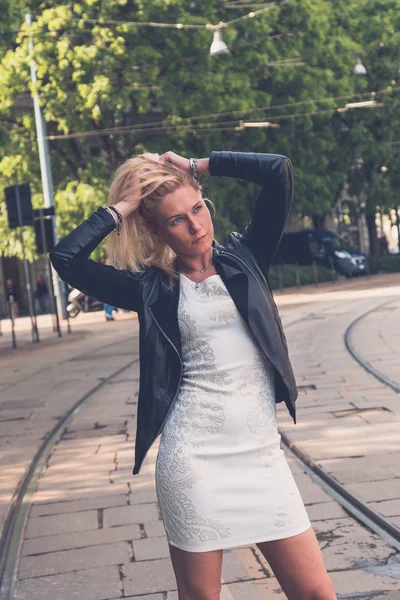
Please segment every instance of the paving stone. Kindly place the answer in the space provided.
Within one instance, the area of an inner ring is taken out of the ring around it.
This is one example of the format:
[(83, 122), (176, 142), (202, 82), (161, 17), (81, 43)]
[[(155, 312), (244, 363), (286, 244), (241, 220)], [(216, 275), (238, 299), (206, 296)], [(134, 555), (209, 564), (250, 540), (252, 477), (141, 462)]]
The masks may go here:
[(322, 488), (312, 481), (308, 475), (302, 473), (300, 474), (295, 474), (294, 477), (297, 484), (303, 500), (304, 504), (311, 504), (320, 503), (331, 502), (331, 498)]
[[(130, 596), (126, 596), (125, 594), (124, 598), (133, 598), (136, 600), (165, 600), (165, 598), (164, 594), (154, 593), (156, 594), (150, 594), (142, 596), (136, 596), (138, 595)], [(114, 598), (110, 600), (121, 600), (121, 597), (117, 597), (119, 598)], [(170, 599), (170, 595), (169, 597), (170, 592), (168, 592), (168, 597), (167, 595), (168, 600)], [(175, 599), (178, 600), (178, 598)]]
[(63, 501), (82, 500), (103, 495), (107, 496), (111, 494), (125, 494), (129, 489), (127, 484), (112, 484), (106, 483), (108, 484), (101, 487), (100, 489), (99, 484), (86, 487), (82, 486), (75, 489), (64, 489), (62, 490), (54, 489), (50, 486), (46, 489), (39, 488), (35, 493), (35, 504), (48, 504), (57, 501)]
[(62, 515), (56, 515), (44, 517), (34, 517), (29, 519), (25, 533), (25, 537), (29, 538), (47, 536), (63, 533), (69, 533), (75, 531), (84, 531), (98, 528), (98, 520), (97, 511), (87, 511), (83, 512)]
[(15, 600), (71, 600), (75, 598), (82, 600), (107, 600), (113, 597), (120, 598), (122, 586), (117, 566), (106, 567), (91, 569), (56, 575), (23, 580), (17, 582), (13, 598)]
[(288, 600), (286, 596), (283, 592), (281, 588), (279, 583), (275, 577), (270, 578), (261, 580), (255, 582), (254, 584), (257, 590), (261, 595), (264, 600), (275, 600), (275, 598), (284, 600)]
[(334, 588), (337, 595), (347, 594), (354, 598), (363, 598), (356, 594), (369, 594), (366, 596), (375, 599), (379, 592), (393, 593), (397, 593), (397, 599), (400, 588), (400, 583), (399, 579), (392, 578), (388, 576), (377, 575), (360, 570), (349, 570), (345, 571), (338, 571), (330, 573)]
[(47, 504), (33, 505), (30, 510), (29, 516), (34, 517), (75, 512), (80, 512), (88, 510), (99, 509), (109, 507), (127, 506), (128, 502), (128, 494), (122, 495), (115, 494), (117, 495), (105, 495), (86, 500), (65, 502), (56, 502)]
[(104, 511), (104, 527), (112, 527), (125, 524), (127, 525), (145, 523), (149, 521), (156, 521), (159, 516), (158, 510), (156, 504), (145, 504), (141, 505), (137, 505), (106, 509)]
[(238, 554), (235, 551), (235, 549), (229, 549), (224, 551), (222, 572), (222, 576), (225, 582), (226, 583), (245, 580), (250, 579), (249, 573), (244, 565), (241, 561)]
[(306, 505), (307, 513), (311, 521), (319, 520), (332, 519), (345, 517), (348, 515), (337, 502), (332, 501), (332, 502), (314, 504), (312, 505)]
[(395, 551), (381, 538), (363, 527), (351, 518), (323, 521), (314, 521), (312, 524), (324, 556), (324, 560), (328, 571), (367, 568), (371, 565), (376, 565), (377, 561), (381, 561), (386, 562)]
[(109, 544), (122, 541), (129, 541), (141, 539), (141, 533), (139, 525), (125, 525), (122, 527), (115, 527), (104, 529), (96, 529), (88, 531), (72, 533), (67, 533), (36, 538), (25, 539), (22, 549), (22, 555), (28, 555), (53, 552), (63, 550)]
[(368, 502), (395, 499), (400, 499), (400, 478), (396, 479), (392, 479), (386, 480), (384, 485), (380, 482), (371, 482), (350, 484), (346, 486), (348, 490), (360, 498)]
[(90, 547), (43, 554), (36, 556), (22, 557), (20, 561), (18, 572), (18, 577), (20, 580), (24, 579), (87, 569), (98, 567), (122, 564), (127, 563), (131, 560), (131, 552), (127, 542), (117, 543)]
[(160, 537), (165, 536), (165, 530), (163, 522), (160, 520), (156, 521), (152, 521), (144, 523), (144, 530), (147, 538)]
[(264, 597), (259, 588), (252, 582), (238, 582), (236, 583), (225, 583), (222, 585), (221, 596), (221, 600), (263, 600)]
[(176, 582), (171, 561), (168, 559), (154, 560), (128, 564), (123, 566), (124, 580), (124, 586), (125, 596), (147, 594), (176, 590)]
[(132, 492), (129, 497), (129, 501), (131, 505), (153, 503), (157, 502), (157, 496), (155, 490), (137, 490), (132, 486)]
[(155, 559), (168, 558), (170, 557), (169, 546), (166, 537), (161, 538), (152, 538), (136, 540), (134, 541), (133, 546), (134, 557), (136, 562), (146, 560), (151, 560)]
[(374, 502), (370, 503), (371, 508), (374, 510), (387, 517), (394, 516), (400, 516), (400, 499), (396, 499), (394, 500), (390, 500), (378, 502)]
[(271, 570), (264, 558), (256, 547), (241, 547), (234, 550), (236, 555), (245, 568), (248, 575), (251, 579), (262, 579), (271, 575)]

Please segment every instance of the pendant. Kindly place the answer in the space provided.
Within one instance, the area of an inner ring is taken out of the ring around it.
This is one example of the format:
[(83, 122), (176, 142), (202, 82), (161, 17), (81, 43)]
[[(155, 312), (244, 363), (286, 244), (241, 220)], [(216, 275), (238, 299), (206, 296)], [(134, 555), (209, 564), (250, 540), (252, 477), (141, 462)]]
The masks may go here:
[(195, 290), (198, 290), (199, 288), (199, 282), (197, 282), (196, 281)]

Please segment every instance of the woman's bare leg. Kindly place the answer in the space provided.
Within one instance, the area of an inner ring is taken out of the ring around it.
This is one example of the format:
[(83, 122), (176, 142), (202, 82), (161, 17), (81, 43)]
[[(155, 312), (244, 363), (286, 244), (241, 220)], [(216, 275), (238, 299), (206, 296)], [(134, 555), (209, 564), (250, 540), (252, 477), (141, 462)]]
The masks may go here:
[(177, 584), (179, 596), (179, 600), (219, 600), (221, 588), (221, 578), (223, 551), (219, 550), (206, 552), (188, 552), (170, 545), (169, 549)]
[(288, 600), (337, 600), (333, 588), (332, 583), (325, 567), (321, 551), (313, 529), (309, 528), (306, 532), (289, 538), (256, 544), (270, 565)]

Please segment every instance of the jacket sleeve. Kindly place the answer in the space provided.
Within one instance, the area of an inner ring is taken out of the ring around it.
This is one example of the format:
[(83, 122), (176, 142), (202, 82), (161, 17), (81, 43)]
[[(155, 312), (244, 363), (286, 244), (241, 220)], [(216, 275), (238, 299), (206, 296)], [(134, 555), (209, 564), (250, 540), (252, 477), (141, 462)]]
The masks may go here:
[(256, 202), (251, 222), (245, 229), (242, 235), (242, 240), (251, 250), (262, 268), (267, 272), (282, 237), (283, 231), (289, 215), (293, 196), (293, 172), (292, 165), (289, 159), (281, 155), (257, 153), (228, 152), (212, 152), (210, 157), (209, 168), (210, 175), (234, 177), (257, 183), (262, 186)]
[(112, 266), (94, 262), (89, 257), (93, 251), (110, 232), (114, 229), (115, 225), (113, 218), (104, 208), (98, 208), (91, 216), (57, 244), (50, 254), (50, 260), (61, 278), (73, 287), (105, 303), (121, 308), (132, 310), (138, 312), (141, 304), (140, 286), (145, 273), (117, 269)]

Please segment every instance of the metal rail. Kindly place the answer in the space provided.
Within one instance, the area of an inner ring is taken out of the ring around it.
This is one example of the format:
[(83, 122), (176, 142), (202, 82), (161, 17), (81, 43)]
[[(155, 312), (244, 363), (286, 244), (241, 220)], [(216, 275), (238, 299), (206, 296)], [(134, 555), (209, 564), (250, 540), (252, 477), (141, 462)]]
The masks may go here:
[[(46, 437), (33, 459), (16, 495), (6, 519), (0, 543), (0, 600), (12, 600), (13, 588), (21, 543), (32, 496), (35, 490), (39, 477), (54, 446), (59, 440), (76, 413), (83, 404), (101, 387), (139, 360), (135, 359), (116, 371), (97, 385), (73, 405)], [(280, 430), (283, 447), (286, 453), (295, 459), (317, 484), (341, 504), (345, 511), (362, 524), (383, 538), (396, 549), (400, 551), (400, 529), (388, 521), (362, 501), (348, 491), (324, 469), (317, 464), (311, 457), (290, 441), (287, 435)], [(351, 342), (351, 335), (353, 327), (369, 314), (384, 305), (380, 305), (365, 313), (353, 321), (344, 334), (346, 348), (355, 359), (362, 367), (396, 392), (400, 392), (400, 386), (375, 369), (358, 354)], [(285, 329), (302, 321), (303, 317), (286, 324)]]
[[(289, 440), (286, 434), (280, 431), (283, 449), (309, 474), (311, 478), (342, 506), (344, 510), (359, 522), (383, 538), (396, 549), (400, 551), (400, 529), (371, 508), (367, 504), (351, 493), (324, 469), (315, 462), (310, 456)], [(396, 392), (400, 394), (400, 384), (393, 381), (373, 367), (361, 357), (352, 344), (351, 337), (354, 327), (369, 314), (397, 300), (392, 299), (365, 312), (351, 323), (346, 330), (344, 336), (345, 345), (348, 351), (365, 370)], [(286, 325), (285, 329), (298, 323), (303, 319), (298, 319)]]
[(0, 540), (0, 600), (11, 600), (13, 596), (13, 590), (20, 549), (32, 497), (35, 491), (37, 484), (51, 452), (62, 436), (76, 413), (87, 400), (103, 386), (137, 362), (138, 357), (123, 366), (103, 380), (83, 396), (68, 410), (47, 435), (31, 462), (29, 468), (22, 480), (18, 490), (15, 495), (5, 521), (3, 530)]

